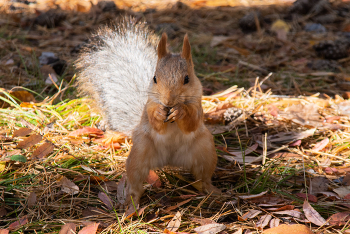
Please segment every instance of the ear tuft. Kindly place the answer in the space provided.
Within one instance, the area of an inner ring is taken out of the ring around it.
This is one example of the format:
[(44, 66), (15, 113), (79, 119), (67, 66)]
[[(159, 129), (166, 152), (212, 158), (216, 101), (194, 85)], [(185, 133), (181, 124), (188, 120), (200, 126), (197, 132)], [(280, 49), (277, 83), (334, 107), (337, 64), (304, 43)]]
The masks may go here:
[(159, 42), (157, 50), (158, 52), (158, 60), (159, 60), (164, 57), (168, 54), (167, 51), (167, 35), (164, 31), (162, 35), (162, 36)]
[(181, 57), (189, 61), (191, 61), (191, 47), (189, 41), (187, 33), (184, 38), (182, 52)]

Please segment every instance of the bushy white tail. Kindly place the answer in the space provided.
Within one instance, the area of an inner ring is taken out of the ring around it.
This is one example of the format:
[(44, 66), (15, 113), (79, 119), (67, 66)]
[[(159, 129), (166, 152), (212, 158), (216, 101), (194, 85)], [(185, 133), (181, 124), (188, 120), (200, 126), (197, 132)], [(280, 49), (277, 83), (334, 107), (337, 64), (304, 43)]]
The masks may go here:
[(126, 133), (130, 133), (140, 121), (143, 109), (147, 101), (147, 92), (149, 84), (154, 74), (157, 61), (156, 46), (159, 39), (155, 34), (151, 33), (144, 23), (135, 24), (129, 20), (114, 27), (116, 28), (107, 27), (100, 29), (95, 36), (95, 42), (89, 46), (93, 47), (82, 53), (76, 63), (76, 67), (79, 69), (78, 78), (78, 90), (83, 94), (87, 94), (95, 100), (103, 115), (109, 129), (112, 130)]

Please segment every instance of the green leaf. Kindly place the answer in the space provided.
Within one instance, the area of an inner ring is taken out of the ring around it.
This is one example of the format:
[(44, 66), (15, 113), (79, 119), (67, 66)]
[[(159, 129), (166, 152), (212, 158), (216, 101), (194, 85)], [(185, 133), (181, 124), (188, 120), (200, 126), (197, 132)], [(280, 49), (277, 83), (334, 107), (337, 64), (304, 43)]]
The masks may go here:
[(13, 155), (13, 157), (12, 155), (10, 159), (13, 161), (16, 161), (25, 163), (27, 160), (28, 159), (24, 156), (22, 155)]

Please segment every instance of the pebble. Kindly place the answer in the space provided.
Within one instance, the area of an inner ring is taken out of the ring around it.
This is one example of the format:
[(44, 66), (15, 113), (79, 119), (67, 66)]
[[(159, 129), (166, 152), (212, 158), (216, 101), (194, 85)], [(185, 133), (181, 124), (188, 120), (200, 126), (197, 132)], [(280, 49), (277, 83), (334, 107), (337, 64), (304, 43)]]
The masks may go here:
[(304, 29), (307, 32), (323, 33), (324, 33), (328, 32), (327, 31), (325, 27), (321, 24), (315, 23), (310, 23), (306, 24), (306, 25)]

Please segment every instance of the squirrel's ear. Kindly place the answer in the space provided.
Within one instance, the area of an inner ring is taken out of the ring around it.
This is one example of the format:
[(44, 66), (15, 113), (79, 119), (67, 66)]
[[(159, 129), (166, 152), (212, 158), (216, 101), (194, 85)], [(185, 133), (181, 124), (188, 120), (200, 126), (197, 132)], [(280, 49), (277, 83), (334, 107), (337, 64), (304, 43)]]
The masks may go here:
[(191, 47), (189, 41), (187, 33), (184, 38), (182, 52), (181, 57), (189, 61), (191, 61)]
[(158, 45), (157, 52), (158, 50), (158, 60), (159, 60), (164, 57), (168, 54), (167, 51), (167, 47), (166, 49), (167, 43), (167, 35), (164, 31), (162, 35), (162, 36)]

